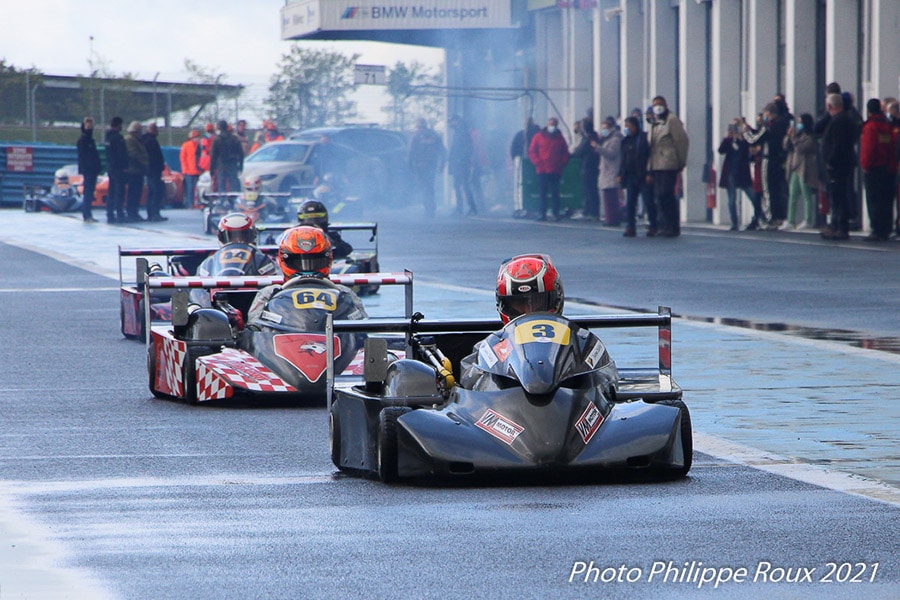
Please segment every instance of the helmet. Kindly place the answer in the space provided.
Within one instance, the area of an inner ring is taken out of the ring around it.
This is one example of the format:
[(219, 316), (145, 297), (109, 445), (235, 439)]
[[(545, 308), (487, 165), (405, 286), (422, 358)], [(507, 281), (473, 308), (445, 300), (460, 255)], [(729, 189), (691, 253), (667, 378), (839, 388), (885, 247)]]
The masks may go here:
[(299, 207), (297, 215), (298, 221), (300, 225), (307, 225), (317, 227), (323, 230), (327, 230), (329, 222), (327, 207), (321, 202), (317, 200), (307, 200)]
[(562, 313), (564, 301), (564, 293), (561, 279), (549, 256), (540, 254), (525, 254), (508, 259), (502, 263), (498, 274), (496, 296), (497, 309), (504, 324), (521, 315), (536, 312)]
[(221, 244), (238, 243), (255, 244), (257, 240), (257, 230), (251, 218), (243, 213), (230, 213), (221, 218), (218, 225), (218, 238)]
[(256, 176), (247, 176), (244, 181), (244, 190), (247, 192), (260, 192), (262, 185), (262, 181), (260, 177)]
[(328, 237), (320, 228), (308, 226), (298, 226), (287, 231), (281, 241), (277, 260), (286, 279), (299, 275), (328, 277), (332, 262), (332, 247)]

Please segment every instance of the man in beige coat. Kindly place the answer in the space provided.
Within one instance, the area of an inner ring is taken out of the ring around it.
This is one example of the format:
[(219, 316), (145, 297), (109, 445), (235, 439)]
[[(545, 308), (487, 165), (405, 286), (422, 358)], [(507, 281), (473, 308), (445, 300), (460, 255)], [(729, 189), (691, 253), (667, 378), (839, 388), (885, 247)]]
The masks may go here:
[(680, 235), (680, 208), (675, 193), (678, 175), (684, 168), (687, 161), (689, 146), (688, 136), (681, 121), (675, 114), (670, 112), (664, 97), (656, 96), (652, 102), (654, 121), (649, 137), (650, 147), (647, 182), (653, 185), (655, 202), (657, 206), (660, 229), (659, 234), (664, 237), (676, 237)]

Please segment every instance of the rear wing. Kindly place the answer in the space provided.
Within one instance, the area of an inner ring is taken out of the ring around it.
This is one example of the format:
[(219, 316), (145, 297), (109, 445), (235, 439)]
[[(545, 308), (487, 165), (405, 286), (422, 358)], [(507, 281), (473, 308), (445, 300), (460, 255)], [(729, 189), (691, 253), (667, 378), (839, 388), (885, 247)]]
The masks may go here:
[[(680, 397), (681, 391), (672, 379), (671, 342), (671, 308), (660, 306), (656, 314), (627, 314), (575, 316), (566, 318), (583, 328), (594, 329), (656, 327), (658, 331), (658, 365), (656, 369), (619, 369), (620, 379), (616, 399), (622, 401), (640, 398), (662, 399)], [(326, 320), (326, 342), (328, 386), (327, 390), (329, 406), (331, 401), (333, 384), (333, 335), (339, 333), (399, 333), (408, 336), (416, 334), (481, 334), (486, 336), (502, 328), (503, 324), (499, 319), (440, 320), (394, 319), (370, 319), (350, 321), (342, 320), (334, 321), (329, 314)]]
[[(345, 222), (341, 223), (330, 223), (328, 227), (329, 231), (345, 232), (352, 231), (366, 231), (370, 232), (368, 241), (374, 245), (364, 249), (367, 250), (373, 250), (377, 253), (378, 245), (377, 241), (378, 229), (378, 224), (375, 222)], [(260, 237), (268, 243), (271, 239), (272, 244), (284, 231), (300, 225), (296, 224), (274, 225), (267, 225), (263, 224), (258, 226)]]
[[(186, 291), (192, 289), (217, 289), (250, 291), (273, 285), (284, 283), (283, 276), (200, 277), (196, 276), (177, 277), (167, 276), (149, 276), (146, 259), (139, 257), (138, 262), (143, 262), (145, 269), (141, 274), (140, 268), (138, 286), (142, 291), (144, 302), (144, 322), (150, 324), (151, 290), (174, 290), (172, 298), (172, 326), (187, 324), (188, 301)], [(403, 285), (405, 289), (404, 315), (409, 319), (412, 315), (413, 295), (413, 274), (409, 270), (401, 272), (341, 274), (333, 274), (328, 278), (333, 283), (346, 286), (367, 285)], [(151, 336), (147, 334), (146, 339), (149, 346)]]

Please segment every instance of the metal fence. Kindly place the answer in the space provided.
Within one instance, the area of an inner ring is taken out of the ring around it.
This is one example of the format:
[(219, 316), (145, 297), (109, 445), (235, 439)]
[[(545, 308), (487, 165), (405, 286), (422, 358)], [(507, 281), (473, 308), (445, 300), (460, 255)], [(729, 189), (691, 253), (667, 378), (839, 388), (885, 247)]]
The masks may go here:
[[(53, 183), (55, 171), (64, 165), (77, 164), (77, 151), (74, 145), (65, 145), (17, 142), (13, 143), (0, 142), (0, 202), (3, 206), (22, 205), (24, 200), (24, 186), (49, 186)], [(179, 156), (179, 147), (162, 146), (165, 161), (173, 171), (180, 171)], [(101, 160), (105, 165), (105, 146), (98, 144)]]

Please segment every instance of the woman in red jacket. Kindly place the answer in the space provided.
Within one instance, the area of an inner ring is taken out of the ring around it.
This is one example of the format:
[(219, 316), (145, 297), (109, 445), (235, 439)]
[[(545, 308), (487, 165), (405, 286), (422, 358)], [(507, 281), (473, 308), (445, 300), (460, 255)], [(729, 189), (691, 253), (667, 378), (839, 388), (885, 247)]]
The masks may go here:
[(551, 117), (548, 121), (547, 127), (535, 134), (529, 146), (528, 156), (535, 168), (540, 186), (540, 196), (541, 206), (539, 220), (546, 220), (547, 202), (547, 195), (551, 195), (554, 220), (560, 220), (560, 195), (559, 188), (561, 176), (569, 159), (568, 144), (558, 128), (558, 119)]

